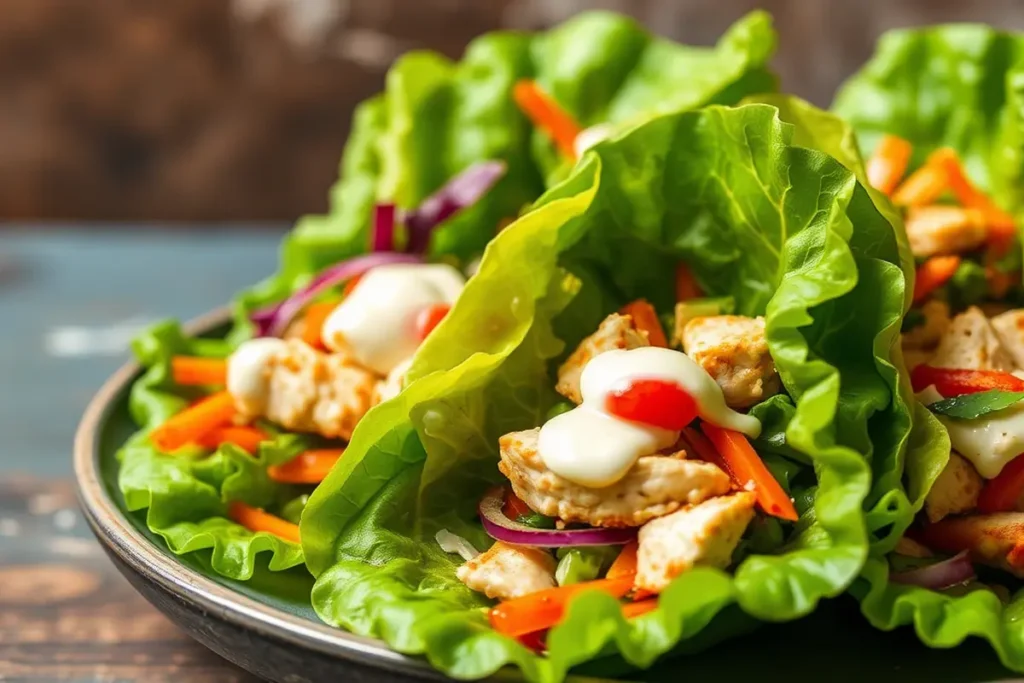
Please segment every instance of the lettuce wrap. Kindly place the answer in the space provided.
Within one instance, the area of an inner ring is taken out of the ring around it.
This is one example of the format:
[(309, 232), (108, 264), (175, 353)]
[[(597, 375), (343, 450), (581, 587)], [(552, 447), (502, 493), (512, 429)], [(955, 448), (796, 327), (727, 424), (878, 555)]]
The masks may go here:
[[(906, 404), (897, 400), (898, 327), (906, 305), (907, 252), (888, 205), (857, 182), (863, 170), (849, 130), (841, 121), (798, 100), (775, 98), (734, 108), (715, 106), (657, 117), (593, 148), (563, 182), (489, 245), (477, 276), (467, 286), (459, 303), (417, 354), (405, 392), (375, 408), (358, 428), (344, 457), (310, 499), (300, 525), (307, 565), (317, 578), (312, 603), (323, 620), (362, 635), (380, 637), (399, 652), (422, 655), (453, 678), (480, 678), (512, 663), (532, 681), (559, 681), (569, 670), (601, 657), (603, 673), (612, 655), (633, 667), (646, 667), (661, 655), (749, 630), (756, 620), (783, 621), (806, 615), (823, 598), (840, 594), (859, 573), (869, 548), (862, 507), (870, 489), (872, 461), (893, 461), (910, 426)], [(444, 528), (484, 549), (490, 541), (477, 522), (477, 500), (501, 478), (496, 467), (498, 436), (540, 424), (556, 400), (552, 369), (606, 314), (641, 296), (662, 310), (673, 303), (673, 273), (679, 260), (687, 264), (708, 296), (733, 296), (737, 315), (765, 315), (768, 344), (787, 391), (752, 408), (765, 428), (756, 445), (796, 498), (802, 518), (783, 538), (748, 555), (731, 574), (704, 568), (683, 573), (662, 595), (656, 611), (627, 622), (612, 597), (595, 592), (580, 594), (548, 637), (545, 657), (489, 628), (486, 608), (490, 603), (455, 579), (455, 563), (433, 539)]]
[[(1024, 34), (1005, 33), (981, 25), (949, 25), (916, 30), (893, 31), (882, 38), (872, 59), (840, 89), (833, 110), (853, 125), (866, 152), (873, 150), (883, 134), (900, 136), (914, 144), (910, 168), (919, 167), (936, 149), (949, 147), (960, 156), (971, 182), (988, 192), (1002, 209), (1019, 214), (1022, 196), (1021, 159), (1022, 122), (1021, 89), (1024, 84)], [(990, 590), (950, 590), (942, 592), (890, 581), (890, 564), (886, 557), (925, 506), (925, 500), (950, 460), (951, 443), (946, 429), (925, 406), (913, 401), (913, 426), (905, 452), (894, 453), (891, 461), (878, 464), (870, 500), (880, 501), (880, 513), (868, 518), (873, 547), (861, 579), (852, 587), (870, 623), (885, 630), (912, 624), (921, 640), (931, 647), (954, 647), (971, 635), (987, 639), (1006, 666), (1024, 672), (1024, 627), (1018, 618), (1024, 605), (1018, 594), (1006, 603)], [(1019, 242), (1008, 256), (1019, 263)], [(902, 394), (913, 399), (906, 381)]]
[(175, 553), (212, 548), (214, 570), (235, 579), (250, 577), (256, 552), (269, 551), (271, 569), (290, 567), (302, 561), (298, 546), (266, 533), (253, 533), (225, 518), (226, 506), (235, 499), (284, 514), (286, 501), (291, 504), (287, 516), (295, 517), (302, 506), (295, 489), (268, 480), (265, 467), (294, 458), (310, 441), (283, 433), (262, 447), (258, 459), (228, 445), (206, 458), (203, 453), (164, 455), (150, 445), (146, 435), (198, 395), (174, 387), (167, 376), (170, 357), (177, 354), (224, 357), (255, 332), (249, 316), (257, 309), (282, 301), (310, 284), (326, 268), (370, 250), (373, 209), (378, 202), (392, 202), (402, 209), (413, 209), (469, 165), (494, 159), (506, 164), (503, 178), (477, 201), (443, 222), (432, 232), (428, 255), (463, 266), (481, 253), (503, 219), (513, 218), (543, 192), (550, 169), (567, 170), (543, 135), (533, 129), (512, 100), (512, 86), (520, 79), (533, 77), (550, 89), (581, 122), (609, 121), (625, 125), (654, 112), (715, 102), (734, 103), (747, 94), (774, 89), (775, 80), (765, 66), (776, 42), (767, 16), (756, 11), (736, 24), (714, 48), (685, 47), (651, 36), (632, 20), (602, 11), (581, 16), (545, 34), (495, 33), (474, 40), (458, 63), (430, 51), (405, 54), (389, 71), (384, 92), (358, 106), (327, 215), (304, 217), (283, 241), (279, 271), (235, 301), (235, 324), (225, 343), (185, 338), (174, 324), (163, 323), (136, 340), (136, 355), (149, 370), (134, 389), (133, 412), (142, 430), (121, 453), (119, 484), (131, 511), (146, 509), (149, 528), (164, 538)]

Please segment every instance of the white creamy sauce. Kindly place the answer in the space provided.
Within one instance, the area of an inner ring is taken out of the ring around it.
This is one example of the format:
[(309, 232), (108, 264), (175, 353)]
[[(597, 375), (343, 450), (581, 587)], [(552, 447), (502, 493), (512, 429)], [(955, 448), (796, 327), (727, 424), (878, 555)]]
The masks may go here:
[(574, 141), (574, 148), (577, 158), (582, 157), (587, 150), (609, 138), (613, 132), (613, 128), (608, 124), (597, 124), (581, 131), (576, 137)]
[(378, 374), (386, 376), (399, 364), (413, 355), (419, 345), (415, 327), (416, 316), (424, 309), (435, 304), (454, 304), (464, 287), (465, 279), (457, 269), (445, 264), (394, 264), (377, 267), (367, 272), (349, 295), (330, 314), (324, 324), (321, 335), (326, 346), (333, 351), (347, 351), (361, 364)]
[(694, 398), (698, 408), (698, 417), (710, 423), (755, 437), (760, 434), (761, 424), (756, 418), (736, 412), (727, 407), (721, 388), (702, 368), (681, 352), (657, 347), (645, 347), (637, 349), (609, 351), (596, 356), (584, 367), (581, 378), (583, 404), (548, 421), (540, 430), (538, 445), (539, 455), (551, 471), (580, 485), (596, 488), (609, 486), (620, 480), (640, 457), (652, 455), (675, 444), (680, 432), (662, 429), (619, 418), (604, 411), (608, 394), (627, 388), (633, 381), (655, 379), (673, 383), (681, 387)]
[[(1008, 463), (1024, 452), (1024, 404), (1018, 404), (1009, 408), (992, 413), (974, 420), (958, 420), (936, 415), (946, 428), (950, 438), (952, 449), (972, 462), (979, 474), (988, 480), (996, 477)], [(917, 394), (918, 400), (927, 406), (944, 398), (932, 385)]]
[(274, 338), (260, 338), (243, 342), (228, 360), (226, 387), (229, 392), (244, 408), (246, 413), (259, 414), (263, 412), (268, 396), (268, 388), (269, 378), (267, 370), (271, 360), (281, 353), (287, 350), (287, 344), (283, 340)]

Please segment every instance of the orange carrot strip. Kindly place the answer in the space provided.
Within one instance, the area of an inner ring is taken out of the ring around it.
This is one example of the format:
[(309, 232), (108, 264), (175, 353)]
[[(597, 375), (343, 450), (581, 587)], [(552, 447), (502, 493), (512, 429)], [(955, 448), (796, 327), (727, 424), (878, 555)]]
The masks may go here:
[(346, 298), (351, 295), (352, 292), (358, 284), (365, 273), (357, 275), (352, 278), (348, 281), (343, 289), (342, 293), (342, 297)]
[(736, 486), (740, 486), (740, 484), (727, 463), (704, 434), (691, 427), (687, 427), (682, 432), (681, 438), (694, 452), (698, 458), (704, 461), (715, 465), (730, 476)]
[(637, 571), (637, 559), (638, 545), (637, 541), (631, 541), (624, 546), (606, 573), (606, 579), (634, 578)]
[(914, 303), (920, 303), (951, 279), (961, 264), (961, 257), (954, 255), (935, 256), (928, 259), (918, 267), (916, 272), (913, 299)]
[(330, 314), (336, 307), (338, 302), (335, 300), (312, 303), (306, 310), (303, 322), (302, 339), (311, 347), (322, 350), (325, 349), (322, 339), (321, 332), (324, 323)]
[(295, 524), (238, 501), (229, 503), (228, 517), (233, 521), (255, 533), (266, 532), (293, 543), (300, 543), (299, 527)]
[(995, 299), (1004, 299), (1014, 284), (1021, 281), (1021, 275), (1019, 271), (1012, 274), (1003, 272), (993, 265), (986, 266), (986, 276), (991, 296)]
[(891, 195), (905, 175), (912, 151), (911, 144), (905, 139), (892, 135), (884, 135), (868, 162), (866, 168), (868, 180), (871, 185), (887, 195)]
[(166, 422), (151, 433), (150, 440), (161, 451), (169, 452), (199, 440), (209, 432), (219, 427), (229, 424), (235, 413), (234, 398), (226, 391), (221, 391), (173, 416)]
[(623, 605), (622, 610), (624, 616), (628, 619), (634, 618), (650, 612), (656, 608), (658, 602), (657, 598), (644, 599), (646, 600), (637, 601)]
[(973, 185), (969, 180), (958, 156), (953, 149), (944, 148), (932, 153), (928, 163), (938, 165), (944, 170), (953, 193), (964, 206), (979, 210), (983, 213), (988, 230), (988, 241), (997, 243), (1008, 242), (1016, 235), (1016, 226), (1013, 218), (997, 206), (992, 199)]
[(174, 383), (182, 386), (201, 385), (222, 385), (226, 383), (227, 369), (227, 361), (223, 359), (183, 356), (176, 356), (171, 358), (171, 373)]
[(227, 426), (216, 428), (197, 439), (196, 443), (202, 447), (214, 449), (225, 443), (231, 443), (251, 454), (256, 454), (260, 443), (270, 438), (267, 434), (258, 428), (247, 426)]
[(512, 637), (516, 637), (550, 628), (558, 623), (564, 615), (570, 601), (582, 592), (593, 590), (609, 594), (619, 599), (630, 591), (633, 585), (633, 577), (615, 579), (603, 579), (544, 590), (501, 603), (492, 609), (489, 616), (492, 627), (499, 632)]
[(547, 133), (566, 156), (572, 159), (576, 159), (575, 140), (581, 131), (579, 124), (532, 80), (520, 80), (514, 86), (513, 97), (517, 105), (533, 124)]
[(638, 329), (647, 332), (648, 340), (652, 346), (667, 348), (668, 342), (656, 311), (650, 303), (642, 299), (638, 299), (626, 305), (620, 311), (621, 315), (630, 315)]
[(331, 469), (343, 453), (345, 449), (321, 449), (319, 450), (309, 450), (301, 453), (291, 460), (285, 463), (268, 467), (268, 474), (271, 479), (280, 483), (299, 484), (318, 484), (324, 480)]
[(701, 429), (715, 447), (740, 485), (741, 489), (753, 491), (761, 508), (768, 514), (791, 521), (796, 521), (798, 516), (792, 501), (765, 465), (745, 436), (738, 432), (702, 422)]
[(925, 164), (906, 179), (892, 194), (893, 203), (899, 206), (920, 206), (934, 203), (949, 187), (949, 180), (948, 175), (943, 167), (935, 164)]
[(684, 263), (680, 263), (676, 269), (675, 279), (676, 301), (685, 301), (700, 298), (702, 294), (700, 287), (688, 266)]

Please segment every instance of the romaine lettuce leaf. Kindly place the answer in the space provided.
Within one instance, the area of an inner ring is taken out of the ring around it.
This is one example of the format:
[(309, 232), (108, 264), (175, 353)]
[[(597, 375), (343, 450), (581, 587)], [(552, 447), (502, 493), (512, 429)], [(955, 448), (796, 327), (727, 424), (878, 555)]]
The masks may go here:
[[(718, 106), (655, 118), (596, 148), (528, 213), (490, 243), (477, 276), (417, 356), (405, 392), (374, 409), (358, 427), (345, 456), (310, 499), (301, 526), (307, 564), (317, 578), (312, 603), (322, 619), (364, 635), (383, 637), (395, 650), (424, 655), (446, 674), (461, 678), (482, 677), (511, 662), (531, 680), (557, 681), (573, 666), (613, 653), (643, 668), (715, 620), (717, 634), (750, 630), (750, 616), (773, 622), (805, 615), (823, 598), (840, 594), (859, 573), (869, 547), (862, 508), (869, 490), (871, 458), (891, 458), (903, 435), (888, 427), (906, 406), (893, 401), (897, 392), (894, 354), (907, 295), (905, 249), (898, 231), (851, 171), (819, 149), (833, 145), (840, 123), (806, 105), (785, 100), (781, 109), (758, 103), (732, 109)], [(665, 309), (673, 304), (673, 268), (684, 259), (710, 296), (733, 296), (739, 313), (766, 316), (768, 342), (792, 402), (770, 406), (774, 453), (798, 452), (785, 469), (803, 469), (815, 482), (799, 534), (775, 555), (749, 555), (732, 576), (710, 569), (693, 570), (672, 583), (655, 612), (630, 622), (623, 620), (615, 600), (587, 593), (574, 602), (564, 622), (551, 632), (545, 658), (488, 629), (484, 600), (455, 579), (456, 560), (442, 552), (432, 537), (443, 527), (484, 548), (489, 542), (476, 520), (476, 501), (500, 476), (496, 467), (499, 435), (538, 425), (558, 398), (553, 389), (552, 367), (609, 312), (630, 299), (644, 297)]]

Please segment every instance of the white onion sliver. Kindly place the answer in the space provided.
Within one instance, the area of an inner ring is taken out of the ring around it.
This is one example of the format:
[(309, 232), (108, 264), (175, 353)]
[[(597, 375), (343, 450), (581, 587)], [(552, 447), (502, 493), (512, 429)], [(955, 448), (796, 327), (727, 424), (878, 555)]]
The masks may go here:
[(467, 562), (478, 556), (481, 553), (475, 549), (469, 541), (445, 529), (442, 529), (435, 534), (435, 539), (444, 552), (449, 553), (458, 554)]

